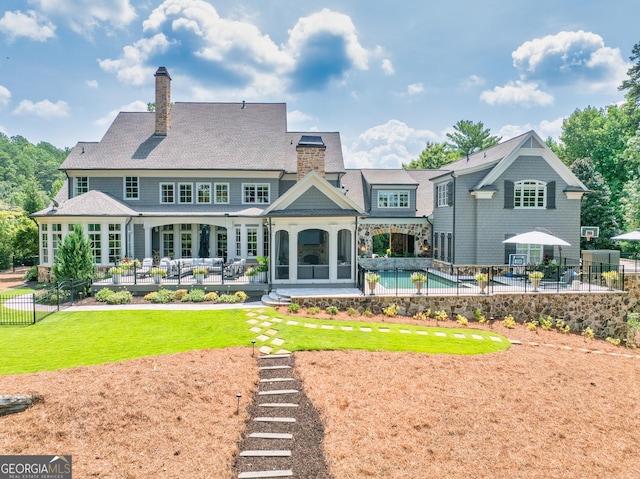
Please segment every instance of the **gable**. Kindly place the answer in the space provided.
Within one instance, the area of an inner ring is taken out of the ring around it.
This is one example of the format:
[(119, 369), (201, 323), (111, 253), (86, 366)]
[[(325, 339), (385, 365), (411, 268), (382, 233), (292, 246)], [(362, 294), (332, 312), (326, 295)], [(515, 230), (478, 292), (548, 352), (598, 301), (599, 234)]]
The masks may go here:
[(283, 209), (292, 210), (333, 209), (342, 209), (341, 206), (331, 199), (325, 194), (319, 190), (316, 186), (312, 186), (303, 193), (289, 205)]

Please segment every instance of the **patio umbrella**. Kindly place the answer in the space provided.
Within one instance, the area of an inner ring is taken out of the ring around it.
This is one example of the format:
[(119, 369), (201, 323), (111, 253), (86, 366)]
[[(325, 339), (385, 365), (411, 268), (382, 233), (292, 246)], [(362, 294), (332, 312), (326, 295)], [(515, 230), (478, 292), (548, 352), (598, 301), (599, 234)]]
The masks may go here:
[[(635, 230), (630, 232), (618, 235), (610, 238), (614, 240), (635, 241), (640, 241), (640, 230)], [(635, 254), (635, 271), (638, 272), (638, 266), (637, 251)]]
[(552, 246), (559, 246), (560, 263), (562, 263), (562, 246), (571, 246), (569, 243), (551, 234), (535, 230), (529, 232), (516, 235), (505, 240), (501, 243), (524, 244), (534, 244)]
[(204, 225), (201, 230), (200, 242), (199, 253), (199, 258), (205, 258), (209, 257), (209, 234), (210, 228), (208, 225)]

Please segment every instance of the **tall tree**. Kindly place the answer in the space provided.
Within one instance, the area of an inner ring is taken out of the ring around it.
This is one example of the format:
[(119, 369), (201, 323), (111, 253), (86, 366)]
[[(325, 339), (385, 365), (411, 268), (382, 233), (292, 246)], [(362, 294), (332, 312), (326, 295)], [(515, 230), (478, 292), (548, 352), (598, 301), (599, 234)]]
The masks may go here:
[(427, 142), (425, 149), (420, 154), (419, 158), (410, 162), (409, 164), (404, 164), (401, 166), (405, 169), (437, 169), (446, 164), (450, 163), (459, 159), (457, 153), (449, 149), (445, 143)]
[(626, 90), (625, 97), (630, 107), (635, 109), (640, 103), (640, 41), (633, 46), (630, 59), (633, 65), (627, 72), (629, 78), (624, 80), (618, 88), (621, 90)]
[(484, 127), (482, 122), (475, 123), (469, 120), (460, 120), (453, 127), (455, 131), (446, 135), (450, 142), (451, 149), (458, 153), (459, 158), (462, 158), (473, 153), (493, 146), (500, 142), (502, 137), (492, 136), (489, 129)]
[(75, 225), (72, 232), (67, 235), (60, 246), (54, 260), (53, 269), (56, 281), (60, 281), (72, 279), (92, 279), (94, 271), (93, 257), (91, 243), (88, 238), (84, 233), (80, 225)]
[(610, 249), (614, 248), (614, 243), (610, 238), (616, 234), (618, 229), (618, 223), (614, 205), (611, 200), (610, 190), (603, 177), (595, 168), (594, 162), (589, 158), (575, 160), (571, 165), (571, 171), (583, 182), (590, 192), (583, 197), (581, 207), (581, 226), (598, 226), (600, 230), (599, 237), (587, 242), (586, 238), (581, 238), (581, 249)]
[(624, 194), (620, 201), (624, 219), (628, 230), (640, 228), (640, 179), (635, 179), (626, 183), (623, 189)]

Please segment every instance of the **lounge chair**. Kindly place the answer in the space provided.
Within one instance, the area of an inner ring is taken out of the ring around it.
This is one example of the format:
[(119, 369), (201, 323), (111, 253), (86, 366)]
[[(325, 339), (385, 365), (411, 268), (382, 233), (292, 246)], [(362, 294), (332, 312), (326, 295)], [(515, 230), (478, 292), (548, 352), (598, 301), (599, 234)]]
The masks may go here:
[(137, 277), (142, 278), (144, 278), (150, 276), (150, 271), (153, 266), (153, 258), (144, 258), (141, 267), (137, 268), (136, 273)]

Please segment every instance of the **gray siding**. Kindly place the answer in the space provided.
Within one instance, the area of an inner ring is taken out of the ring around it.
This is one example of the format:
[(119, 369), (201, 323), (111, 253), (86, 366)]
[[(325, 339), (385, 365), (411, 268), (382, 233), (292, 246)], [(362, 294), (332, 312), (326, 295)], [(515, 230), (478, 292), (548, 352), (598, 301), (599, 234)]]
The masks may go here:
[(324, 194), (318, 190), (315, 186), (313, 186), (295, 200), (287, 209), (297, 210), (298, 209), (302, 210), (325, 209), (335, 209), (339, 207)]
[(143, 225), (139, 224), (133, 225), (134, 231), (134, 246), (133, 244), (134, 252), (134, 256), (142, 261), (144, 257), (145, 253), (145, 247), (144, 245), (145, 237)]
[[(563, 248), (562, 257), (579, 259), (580, 200), (568, 200), (563, 190), (567, 185), (543, 158), (520, 156), (510, 167), (493, 185), (497, 190), (492, 199), (484, 199), (476, 200), (468, 191), (481, 179), (476, 175), (466, 175), (457, 179), (456, 203), (455, 262), (461, 264), (504, 264), (505, 246), (502, 242), (507, 234), (516, 234), (534, 230), (537, 226), (547, 229), (568, 242), (573, 246)], [(555, 195), (556, 209), (504, 209), (504, 180), (515, 182), (523, 180), (537, 180), (547, 182), (556, 181)], [(443, 231), (436, 219), (436, 230)], [(558, 256), (557, 246), (554, 254)]]
[[(371, 190), (371, 208), (370, 213), (372, 216), (387, 217), (414, 217), (416, 212), (416, 190), (412, 189), (399, 187), (397, 188), (385, 186), (386, 187), (379, 187), (373, 186)], [(378, 191), (405, 191), (409, 193), (409, 207), (397, 208), (378, 208)]]

